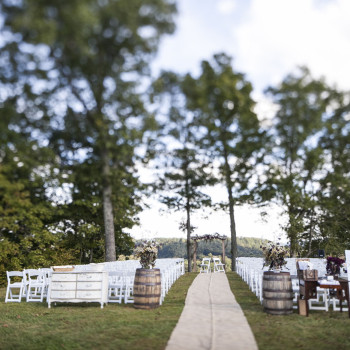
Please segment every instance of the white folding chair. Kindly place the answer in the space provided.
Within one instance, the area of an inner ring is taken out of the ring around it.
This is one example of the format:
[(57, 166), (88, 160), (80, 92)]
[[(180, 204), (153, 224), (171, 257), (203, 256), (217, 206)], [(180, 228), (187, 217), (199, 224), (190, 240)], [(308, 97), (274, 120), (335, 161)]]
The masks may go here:
[(40, 268), (39, 270), (43, 272), (44, 284), (45, 284), (44, 291), (44, 298), (48, 298), (47, 297), (49, 286), (50, 281), (52, 274), (52, 269), (50, 268)]
[(121, 303), (124, 296), (124, 289), (125, 289), (123, 273), (120, 271), (110, 271), (108, 272), (109, 276), (108, 297), (108, 302), (111, 303)]
[(225, 264), (221, 263), (220, 259), (218, 258), (213, 258), (214, 266), (214, 273), (217, 272), (221, 272), (225, 273)]
[(134, 303), (133, 291), (134, 285), (135, 271), (126, 271), (125, 275), (124, 276), (124, 283), (125, 287), (124, 294), (124, 301), (126, 304), (129, 303)]
[(22, 271), (6, 271), (7, 277), (7, 283), (8, 281), (5, 299), (5, 303), (8, 302), (21, 302), (22, 294), (23, 296), (24, 283), (24, 279), (23, 277), (24, 275)]
[(45, 280), (45, 275), (43, 271), (38, 270), (34, 270), (30, 269), (32, 270), (25, 270), (27, 278), (27, 283), (28, 285), (26, 293), (26, 301), (29, 302), (43, 302), (43, 297), (44, 299), (46, 281)]
[(211, 271), (210, 262), (211, 264), (211, 259), (209, 258), (203, 258), (202, 263), (200, 265), (200, 273), (210, 273)]

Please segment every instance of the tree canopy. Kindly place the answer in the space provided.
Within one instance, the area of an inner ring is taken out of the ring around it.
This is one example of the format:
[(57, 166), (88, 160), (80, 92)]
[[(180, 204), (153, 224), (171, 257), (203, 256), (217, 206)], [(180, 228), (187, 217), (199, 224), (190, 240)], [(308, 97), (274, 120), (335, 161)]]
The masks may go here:
[[(275, 115), (269, 120), (261, 120), (256, 112), (252, 85), (244, 73), (235, 71), (230, 56), (222, 52), (202, 61), (198, 75), (163, 72), (157, 77), (151, 77), (150, 64), (157, 51), (161, 38), (175, 31), (176, 3), (170, 0), (73, 0), (67, 1), (1, 0), (0, 85), (0, 271), (58, 263), (79, 263), (116, 260), (118, 254), (130, 254), (134, 243), (128, 232), (138, 222), (148, 184), (142, 183), (138, 170), (153, 158), (153, 171), (159, 175), (153, 189), (170, 210), (181, 210), (187, 218), (180, 226), (187, 235), (187, 257), (191, 256), (190, 238), (195, 226), (191, 215), (206, 206), (227, 212), (233, 271), (237, 254), (236, 206), (241, 205), (261, 205), (273, 202), (282, 207), (288, 219), (284, 230), (289, 238), (293, 255), (314, 255), (317, 249), (325, 249), (327, 254), (339, 254), (350, 247), (350, 122), (350, 94), (328, 84), (325, 78), (314, 78), (308, 68), (302, 67), (289, 74), (278, 85), (266, 88), (266, 98), (274, 105)], [(214, 204), (208, 190), (209, 186), (223, 186), (228, 195)]]

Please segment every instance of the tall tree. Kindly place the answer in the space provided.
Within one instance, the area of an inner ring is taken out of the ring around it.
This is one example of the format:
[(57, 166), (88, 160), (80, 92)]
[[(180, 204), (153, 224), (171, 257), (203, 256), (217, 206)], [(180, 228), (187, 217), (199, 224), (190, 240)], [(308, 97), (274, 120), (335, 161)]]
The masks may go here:
[(323, 175), (320, 181), (320, 188), (318, 198), (320, 210), (319, 220), (322, 234), (320, 244), (327, 252), (332, 253), (344, 254), (344, 249), (350, 249), (350, 122), (350, 96), (349, 92), (343, 92), (333, 88), (330, 92), (329, 104), (327, 110), (322, 136), (319, 141), (320, 147), (324, 150), (323, 155), (325, 165)]
[(184, 211), (186, 215), (185, 222), (180, 223), (180, 228), (187, 234), (187, 248), (188, 268), (190, 273), (192, 271), (191, 258), (191, 234), (194, 230), (191, 219), (192, 213), (202, 208), (211, 206), (211, 199), (204, 191), (204, 187), (212, 185), (216, 182), (212, 174), (211, 165), (198, 147), (191, 113), (185, 107), (185, 101), (181, 86), (183, 77), (170, 72), (163, 72), (159, 78), (153, 83), (153, 92), (154, 98), (161, 97), (163, 102), (157, 100), (160, 111), (158, 113), (166, 113), (166, 118), (162, 130), (162, 136), (166, 147), (163, 151), (164, 157), (160, 166), (161, 172), (160, 179), (156, 186), (161, 190), (161, 201), (171, 210)]
[(273, 158), (269, 173), (277, 197), (285, 208), (289, 220), (285, 229), (290, 240), (291, 255), (295, 256), (301, 249), (300, 243), (306, 236), (310, 247), (314, 233), (316, 220), (315, 220), (317, 185), (322, 167), (322, 152), (317, 143), (323, 124), (322, 118), (328, 104), (329, 96), (328, 88), (322, 79), (318, 80), (314, 79), (307, 68), (301, 67), (297, 73), (288, 75), (278, 87), (274, 88), (270, 87), (266, 91), (272, 98), (277, 107), (272, 134), (274, 142), (273, 151)]
[(183, 83), (183, 90), (185, 94), (187, 103), (186, 107), (193, 112), (198, 134), (201, 141), (201, 148), (207, 150), (209, 156), (214, 164), (219, 163), (218, 171), (219, 181), (225, 185), (229, 199), (222, 203), (223, 207), (228, 208), (230, 221), (232, 265), (232, 270), (236, 269), (237, 248), (235, 216), (235, 206), (251, 199), (250, 187), (259, 159), (259, 151), (261, 150), (263, 133), (260, 129), (259, 121), (254, 111), (254, 102), (251, 97), (252, 87), (242, 74), (234, 71), (231, 64), (231, 58), (224, 54), (216, 54), (211, 62), (203, 61), (201, 66), (202, 70), (198, 78), (187, 75)]
[(37, 101), (38, 105), (46, 111), (47, 131), (56, 130), (51, 139), (59, 153), (64, 165), (70, 165), (82, 161), (91, 161), (99, 171), (99, 176), (91, 180), (99, 184), (103, 208), (105, 239), (105, 260), (116, 260), (115, 237), (115, 192), (122, 193), (117, 186), (124, 186), (124, 179), (115, 184), (114, 179), (124, 173), (129, 175), (134, 173), (135, 149), (144, 138), (143, 132), (152, 125), (152, 116), (147, 115), (138, 89), (139, 75), (148, 73), (148, 64), (152, 54), (156, 52), (160, 37), (165, 33), (171, 33), (174, 29), (173, 16), (176, 11), (175, 3), (167, 0), (88, 0), (84, 1), (76, 0), (60, 2), (52, 0), (45, 1), (27, 0), (19, 2), (4, 0), (2, 4), (5, 30), (11, 35), (11, 40), (6, 47), (9, 60), (20, 56), (24, 59), (27, 52), (35, 53), (38, 62), (26, 59), (22, 65), (22, 71), (30, 71), (41, 85), (44, 98)]
[(51, 182), (58, 178), (53, 175), (57, 165), (51, 149), (41, 145), (30, 135), (36, 131), (29, 119), (23, 118), (10, 103), (0, 98), (0, 243), (0, 284), (4, 283), (5, 270), (19, 270), (30, 267), (48, 266), (64, 261), (69, 262), (73, 257), (70, 251), (60, 253), (60, 236), (53, 233), (49, 228), (55, 220), (57, 208), (51, 205), (47, 193)]

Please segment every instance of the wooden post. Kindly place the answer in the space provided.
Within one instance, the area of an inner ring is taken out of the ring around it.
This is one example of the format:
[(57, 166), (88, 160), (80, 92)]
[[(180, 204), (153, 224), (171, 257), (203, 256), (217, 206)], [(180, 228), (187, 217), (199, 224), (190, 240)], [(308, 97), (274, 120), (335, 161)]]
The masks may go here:
[[(225, 264), (225, 240), (222, 240), (222, 263)], [(226, 269), (226, 266), (225, 267)]]
[(193, 272), (197, 272), (196, 256), (197, 252), (197, 240), (194, 240), (194, 246), (193, 261)]

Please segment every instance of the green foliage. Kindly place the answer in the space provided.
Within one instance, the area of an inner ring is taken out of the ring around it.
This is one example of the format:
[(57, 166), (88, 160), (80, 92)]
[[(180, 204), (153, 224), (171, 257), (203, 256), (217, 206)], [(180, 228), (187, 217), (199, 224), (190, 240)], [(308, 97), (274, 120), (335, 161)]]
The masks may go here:
[[(63, 240), (63, 246), (66, 252), (71, 252), (76, 260), (82, 262), (105, 259), (115, 259), (118, 254), (131, 252), (132, 240), (123, 230), (137, 223), (136, 215), (140, 210), (140, 195), (142, 188), (137, 175), (135, 164), (139, 155), (136, 150), (149, 136), (155, 126), (154, 117), (145, 110), (143, 97), (138, 86), (141, 80), (140, 76), (149, 73), (148, 65), (157, 48), (161, 36), (174, 30), (173, 16), (177, 11), (174, 3), (162, 0), (65, 1), (61, 2), (25, 0), (21, 2), (1, 1), (4, 39), (0, 48), (0, 87), (2, 91), (0, 98), (0, 147), (1, 173), (5, 174), (10, 184), (20, 182), (23, 186), (23, 201), (19, 204), (27, 206), (25, 215), (16, 210), (12, 224), (17, 226), (18, 220), (26, 222), (20, 228), (26, 227), (19, 239), (27, 251), (32, 245), (33, 237), (43, 236), (42, 241), (58, 248), (57, 241)], [(18, 247), (8, 243), (9, 252), (14, 252)], [(10, 227), (10, 216), (5, 212), (7, 224)], [(28, 264), (34, 260), (23, 254)], [(55, 245), (51, 242), (55, 235)]]
[(33, 203), (30, 196), (30, 192), (26, 190), (23, 184), (19, 182), (14, 183), (9, 181), (1, 172), (0, 166), (0, 239), (0, 284), (5, 283), (5, 270), (21, 270), (27, 267), (39, 267), (50, 266), (62, 258), (71, 258), (68, 251), (62, 254), (59, 251), (59, 238), (50, 231), (47, 224), (52, 218), (52, 211), (46, 203)]
[(311, 243), (317, 234), (317, 189), (325, 159), (322, 155), (322, 150), (316, 141), (322, 131), (324, 114), (329, 107), (330, 101), (330, 95), (329, 88), (323, 80), (315, 80), (307, 68), (302, 67), (297, 74), (287, 76), (278, 88), (268, 88), (267, 92), (278, 106), (274, 121), (276, 126), (272, 132), (274, 143), (271, 147), (273, 157), (268, 172), (268, 181), (274, 194), (285, 208), (288, 220), (285, 230), (291, 242), (291, 256), (302, 253), (303, 248), (308, 250), (308, 255), (312, 254)]
[(186, 97), (186, 107), (194, 114), (194, 123), (197, 127), (198, 136), (201, 146), (208, 154), (212, 162), (218, 162), (218, 180), (226, 187), (228, 194), (228, 199), (219, 204), (223, 208), (228, 209), (230, 217), (231, 239), (232, 270), (235, 270), (235, 259), (237, 252), (236, 232), (234, 208), (237, 204), (249, 202), (253, 197), (251, 189), (252, 180), (256, 173), (256, 166), (259, 162), (259, 156), (264, 140), (264, 133), (261, 129), (259, 121), (254, 111), (254, 102), (251, 96), (252, 86), (246, 79), (244, 75), (233, 70), (230, 57), (224, 54), (216, 54), (211, 61), (203, 61), (201, 65), (202, 71), (197, 79), (188, 74), (183, 83), (183, 90)]
[(156, 187), (160, 193), (160, 201), (167, 206), (169, 210), (185, 212), (186, 220), (180, 223), (180, 229), (187, 233), (187, 257), (191, 257), (190, 241), (191, 234), (196, 229), (191, 223), (191, 216), (193, 212), (213, 205), (211, 199), (204, 191), (207, 186), (214, 185), (217, 181), (213, 173), (211, 161), (199, 147), (195, 124), (193, 122), (193, 118), (190, 112), (185, 105), (186, 100), (182, 88), (184, 78), (173, 73), (167, 72), (163, 72), (161, 75), (153, 84), (152, 99), (158, 99), (161, 106), (163, 101), (169, 105), (167, 113), (168, 117), (167, 123), (163, 126), (162, 131), (164, 142), (169, 147), (163, 151), (165, 156), (161, 168), (166, 170), (161, 172)]
[[(114, 260), (119, 254), (131, 254), (133, 242), (125, 230), (138, 223), (137, 214), (142, 210), (141, 197), (146, 190), (137, 173), (138, 164), (145, 164), (155, 155), (162, 177), (158, 184), (163, 202), (171, 209), (186, 211), (186, 222), (180, 223), (181, 229), (187, 232), (187, 255), (190, 256), (190, 235), (195, 228), (191, 220), (192, 212), (213, 204), (205, 191), (206, 186), (218, 183), (225, 184), (228, 195), (217, 207), (228, 211), (231, 231), (231, 250), (227, 254), (232, 256), (233, 270), (236, 255), (257, 255), (256, 247), (237, 245), (234, 206), (246, 203), (262, 205), (274, 200), (285, 209), (288, 221), (284, 229), (291, 242), (291, 254), (313, 256), (319, 248), (338, 255), (350, 247), (350, 147), (349, 126), (350, 94), (327, 85), (323, 79), (314, 79), (308, 69), (304, 67), (286, 77), (279, 86), (267, 88), (267, 94), (277, 107), (274, 118), (264, 126), (254, 113), (253, 87), (246, 77), (232, 68), (230, 56), (218, 54), (208, 61), (203, 60), (199, 77), (165, 72), (151, 86), (152, 109), (146, 102), (145, 84), (150, 62), (163, 35), (174, 31), (175, 2), (165, 0), (96, 0), (46, 1), (28, 0), (18, 1), (2, 0), (2, 39), (0, 51), (0, 271), (62, 263)], [(164, 254), (185, 256), (181, 241), (164, 247)], [(202, 243), (199, 248), (202, 255), (208, 254), (213, 250)]]

